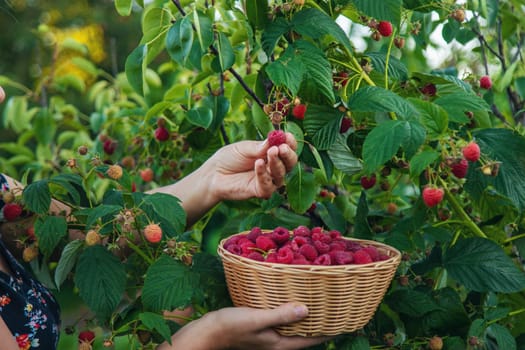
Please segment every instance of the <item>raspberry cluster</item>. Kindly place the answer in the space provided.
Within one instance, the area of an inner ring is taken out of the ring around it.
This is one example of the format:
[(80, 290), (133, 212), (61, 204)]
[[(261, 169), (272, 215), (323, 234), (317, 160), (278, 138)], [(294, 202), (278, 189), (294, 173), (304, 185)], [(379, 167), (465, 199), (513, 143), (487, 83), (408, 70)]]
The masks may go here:
[(389, 259), (389, 256), (381, 252), (374, 245), (365, 245), (358, 242), (343, 238), (340, 232), (336, 230), (326, 230), (321, 227), (315, 227), (311, 229), (305, 226), (299, 226), (291, 231), (283, 227), (277, 227), (272, 230), (263, 230), (258, 227), (254, 227), (246, 234), (240, 234), (234, 235), (227, 239), (222, 247), (233, 254), (262, 262), (301, 265), (332, 265), (365, 264)]

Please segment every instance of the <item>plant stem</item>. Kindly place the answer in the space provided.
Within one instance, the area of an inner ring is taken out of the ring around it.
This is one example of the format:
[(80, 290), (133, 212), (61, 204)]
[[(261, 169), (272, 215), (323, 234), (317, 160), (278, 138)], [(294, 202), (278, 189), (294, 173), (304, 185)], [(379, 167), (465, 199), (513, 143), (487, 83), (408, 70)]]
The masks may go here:
[(508, 243), (513, 241), (516, 240), (523, 238), (525, 238), (525, 233), (523, 234), (521, 234), (507, 238), (504, 242), (504, 243)]
[(455, 212), (458, 214), (464, 225), (468, 227), (477, 237), (488, 238), (485, 234), (472, 220), (464, 210), (455, 197), (451, 193), (447, 186), (446, 182), (440, 177), (437, 177), (444, 189), (446, 198), (451, 205)]
[(152, 265), (154, 261), (153, 260), (153, 259), (148, 256), (136, 245), (128, 239), (129, 240), (126, 240), (130, 248), (144, 259), (148, 264), (148, 265)]

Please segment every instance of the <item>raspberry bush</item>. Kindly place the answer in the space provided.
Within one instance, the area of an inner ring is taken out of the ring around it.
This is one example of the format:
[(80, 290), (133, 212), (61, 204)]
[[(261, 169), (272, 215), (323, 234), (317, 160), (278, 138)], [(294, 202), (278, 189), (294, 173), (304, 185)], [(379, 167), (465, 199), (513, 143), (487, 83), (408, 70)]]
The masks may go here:
[[(76, 49), (72, 63), (86, 74), (57, 77), (52, 70), (43, 70), (45, 85), (23, 86), (14, 77), (0, 76), (0, 83), (6, 91), (2, 124), (18, 136), (17, 141), (0, 143), (2, 171), (28, 182), (27, 190), (9, 199), (25, 211), (8, 210), (7, 217), (36, 213), (34, 236), (23, 241), (31, 265), (49, 287), (74, 289), (94, 314), (88, 323), (96, 332), (93, 346), (128, 344), (156, 344), (180, 327), (162, 312), (192, 305), (195, 318), (210, 310), (230, 304), (219, 260), (214, 253), (220, 238), (254, 228), (292, 230), (299, 241), (308, 228), (319, 227), (350, 237), (378, 240), (403, 251), (403, 260), (391, 286), (372, 321), (360, 331), (329, 341), (318, 349), (420, 348), (467, 349), (522, 349), (525, 338), (524, 210), (525, 206), (524, 164), (525, 76), (522, 63), (525, 10), (519, 1), (336, 0), (320, 1), (191, 1), (168, 0), (151, 2), (115, 0), (116, 11), (123, 18), (141, 18), (141, 34), (134, 49), (126, 53), (125, 70), (110, 77), (74, 45), (50, 47), (46, 28), (35, 31), (44, 53)], [(191, 228), (185, 227), (185, 215), (175, 198), (160, 194), (146, 195), (143, 191), (175, 181), (194, 169), (222, 145), (244, 139), (263, 139), (276, 129), (293, 133), (298, 141), (299, 163), (286, 178), (286, 186), (269, 199), (221, 204)], [(255, 236), (249, 243), (231, 249), (255, 259), (291, 264), (295, 257), (291, 249), (261, 255), (277, 242)], [(331, 253), (329, 245), (316, 241), (303, 247), (303, 261), (349, 261), (347, 254)], [(433, 49), (434, 34), (449, 46), (454, 55), (436, 69), (425, 53)], [(48, 212), (51, 197), (71, 204), (73, 221)], [(88, 239), (67, 240), (70, 228), (82, 235), (91, 232)], [(369, 253), (352, 254), (353, 261), (368, 262)], [(146, 226), (153, 224), (161, 228), (151, 236), (144, 236)]]

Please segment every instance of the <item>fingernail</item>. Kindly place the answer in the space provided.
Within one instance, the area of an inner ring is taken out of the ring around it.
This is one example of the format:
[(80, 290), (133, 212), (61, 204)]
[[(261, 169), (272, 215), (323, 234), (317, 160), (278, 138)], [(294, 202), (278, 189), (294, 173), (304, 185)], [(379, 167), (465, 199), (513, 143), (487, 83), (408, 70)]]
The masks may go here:
[(308, 314), (308, 310), (306, 306), (304, 305), (298, 305), (294, 307), (294, 311), (297, 318), (303, 318), (307, 316)]

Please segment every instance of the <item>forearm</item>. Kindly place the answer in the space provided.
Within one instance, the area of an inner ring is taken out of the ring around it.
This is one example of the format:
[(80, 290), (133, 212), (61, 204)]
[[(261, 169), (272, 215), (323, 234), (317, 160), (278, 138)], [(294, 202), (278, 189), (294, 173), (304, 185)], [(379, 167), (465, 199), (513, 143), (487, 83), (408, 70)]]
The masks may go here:
[(191, 348), (193, 350), (218, 350), (225, 349), (221, 342), (224, 336), (217, 331), (217, 323), (214, 319), (214, 313), (211, 312), (198, 319), (191, 322), (175, 333), (171, 338), (171, 345), (165, 342), (158, 346), (156, 350), (183, 350)]
[(215, 170), (213, 165), (207, 162), (190, 174), (184, 177), (175, 183), (148, 191), (148, 193), (164, 193), (172, 195), (181, 200), (181, 204), (186, 213), (188, 225), (192, 225), (219, 202), (220, 200), (211, 188), (213, 174)]

